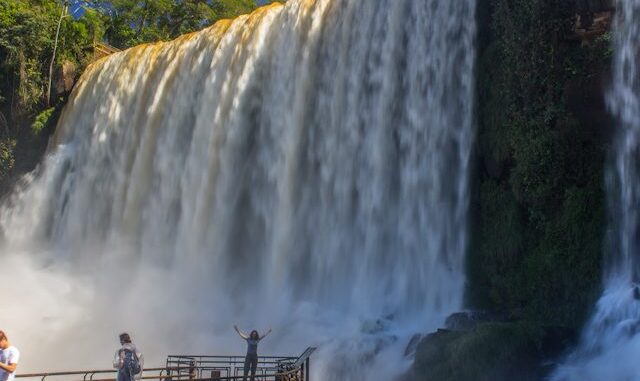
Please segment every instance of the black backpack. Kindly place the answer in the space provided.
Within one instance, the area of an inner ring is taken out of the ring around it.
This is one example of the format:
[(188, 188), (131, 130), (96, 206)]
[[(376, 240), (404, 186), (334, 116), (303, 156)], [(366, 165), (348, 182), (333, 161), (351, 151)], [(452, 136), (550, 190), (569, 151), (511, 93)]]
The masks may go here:
[(135, 375), (141, 373), (141, 368), (140, 363), (138, 357), (135, 352), (129, 349), (123, 349), (124, 355), (123, 368), (131, 375)]

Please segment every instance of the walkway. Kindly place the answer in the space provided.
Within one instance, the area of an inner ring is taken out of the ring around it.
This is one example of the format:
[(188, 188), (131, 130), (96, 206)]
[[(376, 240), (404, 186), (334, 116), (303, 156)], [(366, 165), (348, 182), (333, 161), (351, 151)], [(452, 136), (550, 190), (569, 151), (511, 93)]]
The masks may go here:
[[(165, 367), (144, 369), (141, 379), (146, 380), (171, 381), (214, 381), (243, 380), (244, 356), (216, 356), (194, 355), (171, 355), (167, 357)], [(316, 348), (309, 348), (298, 357), (260, 356), (258, 360), (258, 366), (256, 376), (256, 381), (310, 381), (310, 357)], [(15, 376), (21, 380), (60, 381), (116, 381), (116, 370), (96, 370), (19, 374)]]

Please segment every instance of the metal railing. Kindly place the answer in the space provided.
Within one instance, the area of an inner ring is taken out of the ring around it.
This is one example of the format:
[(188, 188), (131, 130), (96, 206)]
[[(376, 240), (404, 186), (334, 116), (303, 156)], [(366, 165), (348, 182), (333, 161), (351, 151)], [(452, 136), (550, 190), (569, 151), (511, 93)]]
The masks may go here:
[[(244, 356), (216, 356), (194, 355), (171, 355), (167, 357), (165, 367), (143, 369), (142, 375), (136, 379), (142, 380), (175, 381), (227, 381), (244, 379)], [(316, 348), (308, 348), (300, 357), (274, 356), (259, 356), (255, 381), (309, 381), (310, 356)], [(17, 374), (15, 378), (28, 379), (39, 379), (43, 381), (117, 381), (117, 370), (111, 369), (109, 370), (94, 370)]]
[[(114, 369), (108, 370), (94, 370), (72, 371), (38, 373), (18, 374), (17, 373), (16, 378), (38, 378), (42, 381), (47, 379), (56, 378), (60, 381), (115, 381), (117, 377), (109, 378), (96, 378), (96, 376), (110, 374), (115, 375), (118, 371)], [(169, 378), (178, 379), (187, 378), (180, 376), (169, 376), (169, 373), (174, 372), (180, 372), (179, 368), (171, 369), (164, 367), (160, 368), (154, 368), (144, 369), (140, 379), (145, 380), (161, 380)]]
[[(166, 364), (167, 368), (180, 369), (174, 373), (182, 377), (186, 374), (190, 374), (190, 379), (197, 380), (231, 380), (244, 379), (244, 372), (245, 356), (214, 356), (192, 355), (169, 355)], [(256, 371), (256, 380), (267, 380), (286, 381), (290, 380), (299, 381), (309, 380), (310, 357), (316, 348), (308, 348), (300, 357), (280, 356), (259, 356)]]

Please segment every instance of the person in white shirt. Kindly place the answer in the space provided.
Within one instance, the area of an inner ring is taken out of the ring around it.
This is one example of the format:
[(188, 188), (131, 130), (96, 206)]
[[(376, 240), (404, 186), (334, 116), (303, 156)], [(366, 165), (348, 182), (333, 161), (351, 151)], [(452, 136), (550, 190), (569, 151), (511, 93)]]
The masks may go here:
[(126, 333), (122, 333), (119, 337), (121, 346), (122, 347), (115, 352), (113, 362), (114, 369), (118, 369), (118, 374), (117, 381), (131, 381), (140, 380), (142, 375), (144, 363), (144, 359), (143, 355), (132, 342), (130, 335)]
[(20, 353), (16, 347), (12, 346), (3, 330), (0, 330), (0, 381), (13, 381), (15, 378), (15, 372), (19, 361)]

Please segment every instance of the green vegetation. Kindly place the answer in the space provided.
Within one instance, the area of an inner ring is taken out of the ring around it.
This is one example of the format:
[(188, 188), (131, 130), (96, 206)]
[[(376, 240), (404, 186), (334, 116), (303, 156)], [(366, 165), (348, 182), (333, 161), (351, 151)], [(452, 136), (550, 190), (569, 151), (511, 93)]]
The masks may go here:
[[(0, 181), (9, 174), (16, 161), (14, 157), (15, 151), (24, 144), (35, 144), (31, 136), (30, 126), (35, 117), (46, 105), (49, 68), (53, 55), (53, 49), (56, 31), (62, 8), (54, 1), (9, 0), (0, 2), (0, 114), (5, 126), (0, 137), (3, 159), (0, 163)], [(87, 58), (83, 50), (78, 51), (77, 47), (84, 47), (90, 44), (93, 37), (89, 33), (86, 23), (89, 18), (77, 22), (69, 17), (61, 19), (57, 63), (61, 60), (71, 60), (76, 64), (82, 64)], [(59, 103), (56, 98), (52, 103)]]
[(472, 242), (469, 248), (467, 302), (469, 307), (486, 311), (508, 322), (480, 324), (469, 332), (440, 331), (427, 337), (417, 348), (412, 379), (438, 381), (490, 380), (540, 380), (550, 371), (542, 364), (557, 356), (573, 342), (600, 292), (602, 251), (604, 247), (605, 211), (604, 179), (605, 153), (612, 123), (604, 105), (604, 93), (612, 56), (611, 35), (607, 32), (589, 40), (578, 39), (574, 31), (576, 3), (550, 0), (479, 0), (478, 11), (480, 48), (477, 74), (478, 145), (476, 159), (477, 166), (472, 199)]
[(549, 371), (542, 363), (565, 350), (584, 323), (600, 291), (601, 263), (605, 227), (604, 180), (605, 151), (611, 122), (604, 106), (603, 96), (612, 53), (610, 33), (605, 33), (592, 40), (580, 40), (574, 33), (576, 9), (572, 3), (546, 0), (479, 0), (480, 50), (477, 84), (479, 124), (477, 166), (472, 203), (473, 235), (468, 256), (468, 276), (467, 303), (472, 308), (486, 310), (509, 321), (504, 323), (485, 323), (468, 332), (440, 332), (423, 340), (417, 350), (414, 374), (416, 380), (448, 381), (475, 380), (539, 380)]
[(14, 163), (13, 150), (15, 147), (15, 140), (9, 139), (2, 139), (0, 142), (0, 178), (6, 176), (8, 171), (12, 168)]
[(231, 18), (238, 15), (251, 12), (256, 6), (254, 0), (219, 0), (211, 1), (189, 0), (113, 0), (101, 5), (108, 17), (105, 37), (111, 45), (118, 47), (128, 47), (142, 43), (173, 39), (180, 35), (197, 30), (209, 25), (222, 18)]
[(46, 109), (37, 115), (33, 124), (32, 125), (32, 129), (33, 133), (37, 135), (41, 133), (44, 129), (52, 124), (52, 117), (54, 116), (55, 108), (51, 107)]
[(498, 311), (513, 319), (521, 319), (541, 324), (565, 326), (577, 329), (582, 325), (599, 291), (604, 228), (604, 126), (589, 121), (585, 111), (573, 104), (585, 101), (588, 109), (602, 109), (603, 84), (599, 80), (608, 69), (611, 57), (610, 37), (606, 34), (591, 42), (583, 42), (572, 38), (575, 11), (570, 3), (544, 0), (496, 0), (484, 5), (491, 11), (484, 15), (483, 45), (479, 63), (479, 168), (474, 206), (475, 224), (474, 238), (469, 255), (469, 301), (474, 307)]
[[(0, 183), (13, 172), (31, 169), (37, 162), (50, 132), (56, 124), (57, 118), (68, 94), (64, 91), (56, 90), (56, 82), (60, 80), (61, 65), (66, 64), (74, 68), (75, 75), (79, 75), (93, 58), (93, 43), (104, 42), (122, 49), (141, 43), (172, 39), (182, 34), (198, 30), (210, 25), (219, 19), (232, 17), (252, 11), (256, 6), (254, 0), (115, 0), (111, 1), (85, 0), (71, 0), (64, 3), (60, 0), (6, 0), (0, 2)], [(52, 98), (48, 100), (50, 73), (52, 68)], [(58, 24), (60, 28), (56, 45)]]

